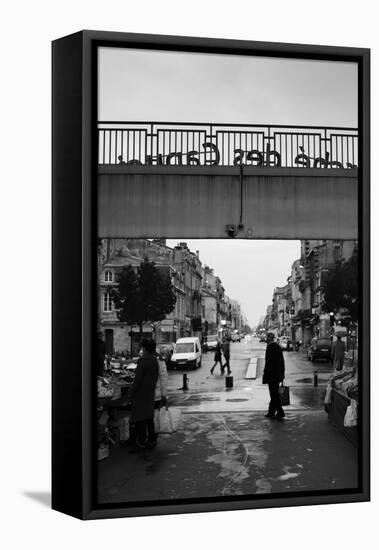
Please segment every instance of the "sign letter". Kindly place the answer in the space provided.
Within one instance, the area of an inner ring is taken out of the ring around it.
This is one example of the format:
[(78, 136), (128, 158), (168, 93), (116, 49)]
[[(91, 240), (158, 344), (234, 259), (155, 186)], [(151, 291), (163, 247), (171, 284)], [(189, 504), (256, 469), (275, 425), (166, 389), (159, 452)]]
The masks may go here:
[[(266, 150), (266, 158), (265, 165), (268, 166), (272, 166), (276, 167), (277, 166), (281, 166), (281, 158), (280, 154), (276, 151), (275, 150), (271, 150), (270, 145), (270, 143), (267, 143)], [(271, 162), (270, 157), (271, 156), (275, 157), (274, 158)]]
[[(216, 145), (211, 142), (207, 142), (202, 144), (202, 145), (205, 150), (205, 159), (204, 164), (207, 165), (218, 165), (220, 161), (220, 153)], [(209, 148), (215, 153), (215, 158), (213, 159), (207, 160), (206, 155), (206, 149)]]
[(263, 155), (260, 151), (256, 150), (252, 150), (247, 153), (247, 161), (251, 161), (252, 165), (255, 166), (262, 166), (263, 164)]

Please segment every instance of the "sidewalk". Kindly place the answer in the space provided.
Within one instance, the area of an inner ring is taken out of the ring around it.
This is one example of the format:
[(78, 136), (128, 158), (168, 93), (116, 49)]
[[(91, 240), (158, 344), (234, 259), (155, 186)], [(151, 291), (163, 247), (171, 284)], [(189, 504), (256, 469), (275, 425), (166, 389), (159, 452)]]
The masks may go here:
[(98, 463), (100, 503), (133, 502), (161, 499), (188, 498), (235, 495), (353, 488), (357, 486), (357, 450), (336, 428), (329, 423), (324, 410), (287, 410), (286, 419), (282, 422), (264, 418), (263, 411), (229, 412), (193, 412), (187, 407), (182, 415), (181, 430), (173, 435), (161, 435), (156, 449), (130, 454), (127, 447), (113, 448), (109, 458)]

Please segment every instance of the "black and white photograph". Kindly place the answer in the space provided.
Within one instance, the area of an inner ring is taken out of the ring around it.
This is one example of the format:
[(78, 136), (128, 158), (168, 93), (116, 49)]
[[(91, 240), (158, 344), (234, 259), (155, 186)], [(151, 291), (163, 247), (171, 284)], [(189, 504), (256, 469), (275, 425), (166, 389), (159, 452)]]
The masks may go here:
[(22, 0), (4, 5), (2, 37), (2, 209), (3, 249), (2, 354), (2, 547), (12, 550), (147, 548), (171, 550), (263, 548), (319, 550), (323, 547), (371, 548), (377, 537), (379, 463), (377, 390), (378, 322), (378, 198), (376, 150), (379, 59), (375, 2), (232, 1), (180, 3), (174, 0), (29, 2)]
[(2, 451), (2, 547), (13, 550), (119, 549), (268, 549), (371, 548), (377, 537), (379, 481), (377, 375), (379, 301), (378, 258), (377, 112), (379, 76), (377, 13), (374, 2), (229, 1), (180, 3), (174, 0), (29, 2), (5, 3), (2, 12), (2, 201)]
[(99, 506), (204, 502), (228, 502), (242, 498), (259, 499), (297, 496), (354, 493), (361, 488), (360, 381), (366, 367), (360, 360), (362, 298), (361, 293), (359, 222), (358, 63), (349, 61), (241, 55), (100, 46), (97, 51), (97, 219), (96, 284), (97, 306), (96, 333), (96, 499)]

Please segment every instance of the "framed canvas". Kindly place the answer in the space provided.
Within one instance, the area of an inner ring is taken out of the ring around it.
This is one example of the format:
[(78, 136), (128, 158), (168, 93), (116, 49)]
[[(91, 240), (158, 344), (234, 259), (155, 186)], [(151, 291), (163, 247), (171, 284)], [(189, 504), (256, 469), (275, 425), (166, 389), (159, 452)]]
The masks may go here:
[(185, 513), (365, 501), (370, 499), (370, 340), (369, 241), (370, 109), (369, 101), (370, 53), (367, 49), (90, 31), (84, 31), (53, 41), (53, 295), (52, 508), (82, 519)]

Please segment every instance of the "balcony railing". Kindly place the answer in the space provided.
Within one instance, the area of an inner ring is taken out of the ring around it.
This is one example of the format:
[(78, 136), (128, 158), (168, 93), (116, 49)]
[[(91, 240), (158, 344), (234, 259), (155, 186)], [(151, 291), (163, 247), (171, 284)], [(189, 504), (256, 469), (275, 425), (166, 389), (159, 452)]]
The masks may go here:
[(105, 121), (98, 123), (98, 161), (100, 165), (115, 165), (124, 164), (131, 165), (220, 166), (283, 167), (294, 168), (355, 169), (358, 165), (358, 130), (353, 128), (327, 128), (323, 127), (255, 125), (209, 124), (150, 122), (123, 122)]

